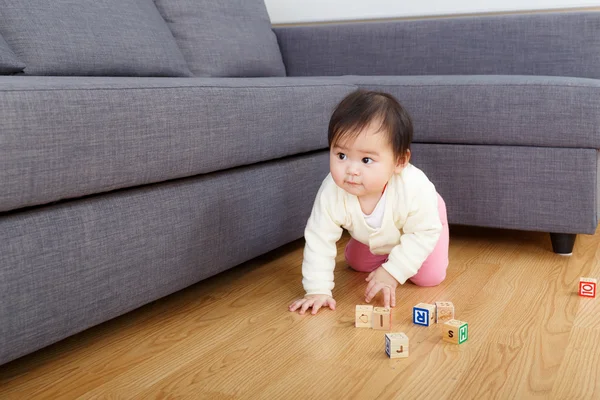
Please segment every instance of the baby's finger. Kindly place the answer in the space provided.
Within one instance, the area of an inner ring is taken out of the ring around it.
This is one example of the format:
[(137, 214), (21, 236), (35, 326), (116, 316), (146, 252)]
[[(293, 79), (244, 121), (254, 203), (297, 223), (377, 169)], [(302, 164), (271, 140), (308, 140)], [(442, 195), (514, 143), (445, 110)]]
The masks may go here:
[(324, 300), (319, 299), (315, 301), (312, 307), (312, 315), (315, 315), (321, 307), (323, 305), (324, 301)]
[(388, 308), (390, 307), (391, 299), (390, 287), (388, 286), (384, 286), (382, 290), (384, 303), (384, 307)]
[(372, 280), (372, 281), (369, 282), (365, 290), (365, 300), (368, 296), (369, 291), (370, 292), (373, 287), (374, 286), (375, 286), (377, 282)]
[(367, 277), (365, 280), (368, 282), (370, 282), (373, 277), (375, 273), (375, 271), (372, 271)]
[(331, 299), (328, 299), (327, 304), (328, 302), (329, 307), (331, 310), (335, 310), (336, 306), (336, 302), (333, 298), (329, 298)]
[(306, 300), (302, 306), (300, 310), (300, 314), (304, 314), (308, 309), (309, 308), (314, 304), (314, 300)]
[(293, 312), (294, 311), (295, 311), (302, 305), (305, 300), (306, 299), (300, 299), (295, 301), (289, 306), (289, 310)]
[(371, 301), (382, 288), (383, 285), (380, 283), (376, 283), (369, 291), (367, 294), (366, 299), (366, 301), (367, 303)]
[(396, 305), (396, 292), (395, 288), (393, 289), (391, 289), (391, 307), (395, 307)]

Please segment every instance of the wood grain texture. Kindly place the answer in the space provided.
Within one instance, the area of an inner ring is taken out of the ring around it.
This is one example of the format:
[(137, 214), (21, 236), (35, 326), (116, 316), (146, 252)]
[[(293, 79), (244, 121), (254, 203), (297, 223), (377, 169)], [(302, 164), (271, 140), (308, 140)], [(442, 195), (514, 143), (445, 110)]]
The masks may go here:
[[(393, 331), (404, 331), (410, 339), (410, 356), (405, 359), (389, 359), (385, 353), (385, 331), (354, 328), (356, 304), (364, 304), (365, 274), (351, 271), (342, 258), (347, 235), (339, 243), (334, 294), (338, 310), (322, 310), (315, 316), (287, 312), (287, 305), (302, 292), (301, 281), (302, 241), (298, 241), (127, 314), (0, 367), (0, 399), (156, 399), (179, 398), (208, 399), (339, 398), (420, 399), (511, 399), (515, 398), (600, 399), (600, 300), (577, 296), (579, 277), (600, 277), (600, 231), (593, 236), (579, 235), (572, 257), (553, 255), (548, 234), (451, 226), (450, 265), (446, 281), (437, 287), (423, 288), (406, 283), (397, 290), (397, 307), (392, 309)], [(424, 327), (412, 324), (412, 307), (419, 302), (430, 303), (441, 300), (454, 302), (456, 319), (469, 322), (469, 340), (458, 346), (442, 341), (441, 324)], [(381, 306), (379, 297), (372, 305)]]

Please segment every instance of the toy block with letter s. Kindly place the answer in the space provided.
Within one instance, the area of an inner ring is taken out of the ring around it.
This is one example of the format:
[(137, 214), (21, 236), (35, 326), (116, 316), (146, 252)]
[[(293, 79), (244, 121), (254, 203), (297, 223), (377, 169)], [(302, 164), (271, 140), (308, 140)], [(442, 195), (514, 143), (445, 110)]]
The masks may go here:
[(441, 302), (435, 302), (436, 310), (436, 323), (441, 323), (446, 322), (454, 318), (454, 306), (452, 302), (443, 301)]
[(373, 307), (373, 313), (372, 328), (382, 330), (391, 330), (391, 312), (390, 308), (384, 307)]
[(366, 328), (372, 328), (373, 309), (373, 305), (356, 305), (355, 318), (355, 327)]
[(595, 278), (591, 278), (581, 277), (579, 284), (579, 295), (585, 297), (589, 297), (593, 298), (596, 296), (597, 286), (597, 281)]
[(460, 344), (464, 342), (468, 339), (468, 325), (466, 322), (453, 319), (446, 322), (443, 326), (443, 340), (452, 343), (456, 344)]
[(430, 326), (434, 322), (435, 318), (435, 313), (436, 309), (435, 305), (424, 303), (420, 303), (413, 307), (413, 323), (419, 325), (426, 326)]
[(409, 353), (409, 339), (404, 332), (397, 332), (395, 333), (385, 333), (385, 351), (389, 358), (404, 358), (408, 357)]

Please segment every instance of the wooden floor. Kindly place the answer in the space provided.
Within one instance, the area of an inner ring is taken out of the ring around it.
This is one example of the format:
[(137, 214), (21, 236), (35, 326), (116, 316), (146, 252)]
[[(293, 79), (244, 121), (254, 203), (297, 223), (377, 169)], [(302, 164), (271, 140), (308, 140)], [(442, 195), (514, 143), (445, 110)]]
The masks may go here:
[[(577, 294), (579, 276), (600, 277), (600, 231), (593, 236), (579, 235), (573, 257), (560, 257), (551, 252), (548, 234), (459, 227), (451, 227), (450, 265), (446, 282), (435, 288), (420, 288), (408, 283), (398, 289), (393, 331), (403, 331), (410, 337), (410, 358), (389, 360), (384, 353), (384, 332), (354, 328), (354, 305), (363, 303), (364, 274), (350, 271), (338, 255), (335, 296), (338, 306), (336, 311), (325, 310), (316, 316), (292, 314), (286, 308), (292, 299), (302, 294), (300, 269), (303, 245), (300, 241), (33, 354), (0, 367), (0, 399), (103, 399), (108, 398), (137, 399), (173, 398), (210, 399), (508, 399), (600, 399), (600, 299), (581, 298)], [(417, 302), (454, 301), (457, 317), (469, 323), (469, 341), (459, 346), (442, 342), (440, 326), (421, 327), (411, 324), (411, 309)]]

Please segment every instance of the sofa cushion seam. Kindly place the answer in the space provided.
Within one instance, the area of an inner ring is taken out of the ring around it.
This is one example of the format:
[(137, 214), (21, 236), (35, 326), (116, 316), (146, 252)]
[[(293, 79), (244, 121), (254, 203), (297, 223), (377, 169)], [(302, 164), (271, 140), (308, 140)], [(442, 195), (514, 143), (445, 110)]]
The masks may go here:
[(38, 89), (34, 88), (30, 89), (26, 88), (22, 89), (0, 89), (0, 92), (22, 92), (63, 91), (82, 91), (105, 90), (107, 91), (112, 90), (138, 90), (171, 89), (202, 89), (206, 88), (219, 89), (233, 89), (237, 90), (242, 89), (262, 89), (285, 88), (316, 88), (337, 87), (356, 88), (356, 84), (329, 84), (327, 85), (304, 85), (292, 86), (294, 85), (286, 86), (247, 86), (233, 87), (211, 86), (187, 86), (165, 87), (144, 87), (122, 88), (101, 88), (103, 87), (95, 88), (52, 88)]
[[(419, 84), (415, 85), (407, 84), (385, 84), (377, 83), (373, 84), (365, 82), (360, 82), (355, 85), (365, 85), (382, 87), (399, 86), (406, 86), (423, 88), (424, 87), (438, 87), (442, 86), (453, 87), (461, 86), (468, 87), (466, 86), (483, 87), (491, 86), (494, 87), (542, 87), (565, 88), (565, 87), (572, 88), (595, 89), (600, 89), (600, 86), (594, 87), (596, 86), (570, 85), (561, 85), (553, 84), (549, 85), (537, 84), (463, 84), (441, 84), (437, 85), (435, 84), (427, 85)], [(598, 81), (600, 82), (600, 78)]]

